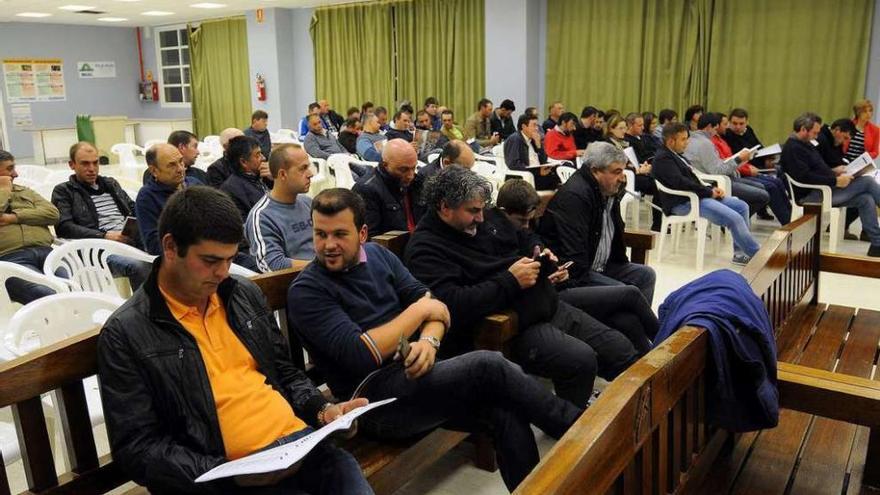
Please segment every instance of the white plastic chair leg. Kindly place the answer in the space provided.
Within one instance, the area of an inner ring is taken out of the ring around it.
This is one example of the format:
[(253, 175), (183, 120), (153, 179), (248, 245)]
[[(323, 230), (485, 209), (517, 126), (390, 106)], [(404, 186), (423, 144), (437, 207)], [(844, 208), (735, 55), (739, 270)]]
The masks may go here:
[(702, 273), (703, 269), (708, 221), (702, 218), (698, 218), (696, 229), (697, 241), (696, 264), (696, 268), (699, 273)]
[(668, 218), (664, 215), (662, 219), (660, 232), (657, 250), (657, 259), (658, 261), (662, 259), (663, 249), (667, 235), (667, 231), (669, 226)]
[(843, 236), (843, 223), (841, 217), (841, 208), (832, 208), (830, 212), (829, 247), (830, 251), (835, 253), (838, 252), (838, 244)]

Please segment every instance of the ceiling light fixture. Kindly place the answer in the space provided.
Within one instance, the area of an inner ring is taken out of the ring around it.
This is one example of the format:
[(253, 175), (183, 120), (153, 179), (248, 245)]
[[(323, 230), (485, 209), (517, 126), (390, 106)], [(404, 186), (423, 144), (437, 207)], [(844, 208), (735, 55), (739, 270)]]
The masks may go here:
[(51, 16), (52, 14), (48, 13), (34, 12), (24, 12), (16, 14), (16, 16), (23, 17), (38, 18), (42, 18)]
[(74, 12), (93, 9), (95, 8), (95, 6), (77, 5), (64, 5), (66, 6), (57, 7), (61, 10), (70, 11)]
[(173, 12), (163, 11), (145, 11), (147, 12), (142, 12), (141, 15), (150, 16), (165, 16), (174, 15), (174, 13)]
[(201, 3), (193, 4), (190, 6), (194, 8), (209, 9), (214, 9), (226, 7), (228, 6), (225, 4), (205, 2), (206, 3)]
[(118, 22), (124, 22), (128, 20), (127, 18), (115, 17), (101, 17), (103, 18), (99, 18), (96, 20), (103, 22), (109, 22), (113, 23)]

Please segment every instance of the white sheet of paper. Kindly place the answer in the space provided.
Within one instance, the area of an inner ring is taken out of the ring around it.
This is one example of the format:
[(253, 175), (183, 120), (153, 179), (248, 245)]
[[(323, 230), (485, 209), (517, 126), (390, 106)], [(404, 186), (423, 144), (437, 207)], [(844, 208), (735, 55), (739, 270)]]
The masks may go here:
[(258, 452), (242, 458), (219, 465), (198, 477), (195, 482), (200, 483), (233, 476), (252, 474), (259, 474), (287, 469), (303, 458), (319, 443), (333, 432), (350, 428), (354, 420), (361, 415), (373, 409), (395, 401), (396, 397), (376, 402), (349, 412), (314, 432), (293, 442), (280, 446)]
[(633, 167), (637, 168), (641, 165), (638, 161), (637, 155), (632, 147), (628, 147), (623, 149), (624, 154), (626, 155), (630, 162)]
[(767, 147), (765, 147), (757, 151), (755, 158), (772, 155), (780, 154), (782, 150), (780, 145), (777, 143)]
[(559, 162), (561, 163), (548, 163), (536, 165), (529, 165), (525, 167), (528, 169), (538, 169), (544, 167), (552, 167), (561, 165), (563, 163)]
[(861, 172), (868, 167), (874, 167), (874, 162), (869, 153), (865, 152), (859, 156), (847, 165), (846, 166), (845, 174), (853, 176), (857, 175)]

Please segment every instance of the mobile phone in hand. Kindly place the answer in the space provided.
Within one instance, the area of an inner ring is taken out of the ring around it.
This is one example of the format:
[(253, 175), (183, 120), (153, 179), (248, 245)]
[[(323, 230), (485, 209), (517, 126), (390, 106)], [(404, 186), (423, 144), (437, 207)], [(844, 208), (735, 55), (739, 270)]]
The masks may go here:
[(405, 338), (403, 334), (401, 334), (398, 341), (397, 352), (400, 358), (401, 362), (404, 362), (408, 356), (411, 350), (410, 342)]

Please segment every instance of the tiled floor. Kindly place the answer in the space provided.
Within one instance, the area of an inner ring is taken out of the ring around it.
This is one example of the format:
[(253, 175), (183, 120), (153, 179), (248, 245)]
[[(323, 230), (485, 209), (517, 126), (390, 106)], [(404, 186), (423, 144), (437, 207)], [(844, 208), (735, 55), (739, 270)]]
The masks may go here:
[[(428, 494), (437, 495), (468, 494), (479, 495), (502, 494), (507, 492), (498, 473), (488, 473), (475, 468), (469, 463), (470, 446), (464, 445), (449, 453), (417, 479), (409, 483), (398, 492), (403, 495)], [(719, 252), (713, 252), (707, 242), (707, 251), (703, 273), (698, 273), (695, 268), (695, 240), (693, 234), (685, 234), (678, 252), (670, 252), (672, 243), (668, 243), (661, 259), (655, 251), (648, 263), (657, 270), (657, 284), (654, 305), (655, 310), (669, 293), (701, 275), (716, 269), (729, 268), (739, 272), (740, 268), (731, 264), (732, 251), (730, 235), (723, 236)], [(880, 280), (865, 279), (835, 275), (822, 275), (820, 282), (820, 301), (880, 310)], [(23, 469), (20, 462), (7, 467), (13, 494), (23, 490), (26, 486)], [(751, 227), (758, 242), (764, 241), (778, 226), (775, 222), (757, 221)], [(867, 249), (867, 243), (855, 241), (841, 241), (839, 252), (863, 255)], [(542, 456), (552, 447), (553, 440), (536, 430), (536, 436)], [(100, 425), (97, 429), (99, 454), (108, 452), (105, 429)], [(8, 410), (0, 411), (0, 421), (10, 421)], [(648, 225), (647, 212), (643, 212), (642, 225)], [(103, 172), (113, 175), (113, 168), (106, 168)], [(852, 229), (858, 233), (858, 221)]]

